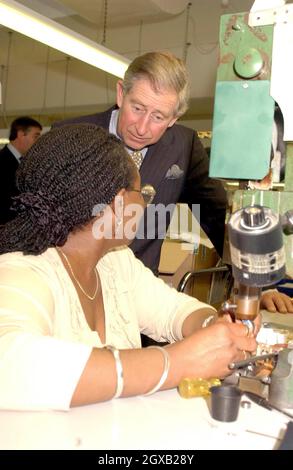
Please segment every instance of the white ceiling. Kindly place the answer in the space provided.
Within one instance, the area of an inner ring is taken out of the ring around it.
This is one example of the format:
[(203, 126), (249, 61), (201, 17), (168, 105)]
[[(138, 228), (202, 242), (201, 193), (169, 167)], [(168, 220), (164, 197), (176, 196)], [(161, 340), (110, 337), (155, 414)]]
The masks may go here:
[[(225, 13), (249, 11), (255, 0), (193, 0), (189, 2), (188, 0), (16, 0), (20, 3), (84, 35), (86, 30), (99, 31), (109, 28), (125, 26), (129, 26), (142, 23), (144, 24), (162, 21), (180, 14), (187, 10), (187, 5), (191, 5), (192, 11), (198, 12), (197, 20), (200, 22), (208, 19), (200, 17), (206, 6), (211, 23), (214, 22), (216, 16), (218, 23), (220, 15)], [(278, 0), (262, 0), (265, 7), (269, 2)], [(293, 0), (287, 0), (290, 4)]]
[[(106, 16), (107, 26), (111, 27), (137, 23), (141, 21), (148, 22), (161, 21), (169, 17), (180, 14), (185, 10), (188, 4), (198, 10), (203, 2), (209, 4), (211, 18), (220, 11), (222, 14), (231, 7), (235, 12), (240, 11), (245, 11), (250, 8), (254, 0), (193, 0), (190, 2), (187, 0), (16, 0), (20, 3), (38, 12), (43, 15), (60, 22), (64, 24), (73, 22), (91, 25), (98, 29), (103, 28)], [(269, 0), (261, 0), (266, 4)], [(290, 4), (292, 0), (287, 0)]]
[[(193, 89), (191, 95), (190, 116), (210, 116), (212, 108), (214, 83), (216, 71), (218, 36), (220, 16), (225, 13), (236, 13), (250, 10), (255, 0), (169, 0), (17, 0), (18, 2), (95, 41), (102, 42), (106, 26), (107, 34), (106, 47), (126, 56), (131, 59), (141, 52), (157, 48), (170, 50), (181, 58), (187, 50), (187, 43), (191, 44), (187, 57), (187, 63), (191, 69)], [(9, 84), (8, 91), (7, 112), (23, 114), (23, 109), (34, 110), (51, 106), (50, 113), (55, 106), (59, 113), (65, 107), (65, 92), (62, 88), (66, 59), (61, 53), (50, 51), (50, 62), (51, 68), (47, 86), (43, 75), (46, 68), (46, 49), (34, 46), (23, 37), (23, 41), (14, 41), (11, 53), (11, 71), (5, 75), (4, 70), (7, 62), (8, 38), (2, 30), (0, 45), (0, 79), (5, 90), (5, 77)], [(99, 103), (105, 110), (105, 103), (112, 103), (116, 83), (109, 77), (105, 78), (100, 74), (99, 83), (97, 77), (99, 72), (80, 67), (72, 60), (69, 72), (69, 90), (74, 89), (70, 96), (74, 98), (66, 102), (67, 109), (71, 106), (83, 106), (82, 111), (92, 112), (86, 108), (89, 100), (96, 107)], [(75, 97), (79, 96), (83, 84), (87, 88), (90, 99), (86, 98), (82, 105)], [(19, 88), (19, 76), (27, 93), (20, 91), (15, 92), (15, 87)], [(35, 72), (36, 82), (32, 82), (29, 72), (30, 65)], [(190, 17), (187, 23), (187, 5), (190, 5)], [(45, 88), (49, 90), (45, 98), (42, 98)], [(54, 101), (53, 105), (49, 99), (52, 94)], [(26, 96), (29, 103), (25, 109)], [(34, 97), (34, 104), (30, 104)], [(17, 34), (13, 37), (22, 37)], [(269, 0), (263, 0), (264, 4)]]
[(102, 28), (104, 24), (106, 14), (107, 25), (110, 27), (136, 23), (142, 20), (146, 22), (160, 21), (169, 16), (181, 13), (186, 7), (188, 0), (18, 0), (18, 2), (50, 18), (63, 23), (68, 18), (74, 19), (77, 22), (87, 22), (98, 28)]

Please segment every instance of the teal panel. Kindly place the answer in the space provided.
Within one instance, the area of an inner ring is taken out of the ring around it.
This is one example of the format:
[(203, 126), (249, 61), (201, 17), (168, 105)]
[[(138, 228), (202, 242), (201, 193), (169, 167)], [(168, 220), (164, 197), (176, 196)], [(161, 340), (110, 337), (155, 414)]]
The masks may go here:
[(216, 87), (211, 150), (210, 169), (210, 176), (231, 179), (262, 179), (267, 173), (269, 169), (274, 108), (274, 101), (270, 96), (270, 82), (263, 80), (256, 80), (252, 81), (231, 81), (217, 82)]

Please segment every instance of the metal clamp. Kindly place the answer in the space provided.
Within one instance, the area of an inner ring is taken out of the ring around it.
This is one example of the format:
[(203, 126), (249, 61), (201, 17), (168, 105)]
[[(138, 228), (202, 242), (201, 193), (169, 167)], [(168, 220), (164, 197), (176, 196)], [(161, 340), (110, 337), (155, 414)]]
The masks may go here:
[(256, 356), (252, 356), (249, 358), (241, 361), (235, 362), (228, 364), (228, 368), (231, 370), (242, 368), (254, 363), (258, 361), (265, 360), (265, 359), (274, 358), (278, 356), (278, 354), (276, 351), (275, 353), (265, 354)]
[(211, 273), (224, 272), (229, 271), (229, 267), (225, 265), (223, 266), (214, 267), (210, 268), (200, 269), (194, 271), (190, 271), (186, 272), (179, 282), (178, 285), (177, 290), (180, 292), (184, 292), (185, 289), (187, 284), (192, 278), (197, 276), (201, 274)]

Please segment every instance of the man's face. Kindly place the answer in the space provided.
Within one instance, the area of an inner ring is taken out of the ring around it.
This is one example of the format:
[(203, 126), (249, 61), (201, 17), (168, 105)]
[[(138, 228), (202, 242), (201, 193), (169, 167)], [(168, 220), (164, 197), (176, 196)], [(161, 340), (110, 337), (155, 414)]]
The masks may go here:
[(41, 130), (37, 127), (29, 127), (25, 132), (21, 131), (18, 132), (17, 141), (18, 139), (18, 145), (20, 149), (21, 154), (25, 154), (41, 135)]
[(121, 80), (117, 84), (117, 104), (120, 109), (119, 114), (117, 130), (119, 136), (128, 147), (135, 150), (139, 150), (152, 144), (157, 143), (168, 127), (171, 127), (176, 121), (175, 112), (178, 99), (176, 92), (170, 91), (166, 91), (158, 93), (155, 92), (147, 79), (135, 80), (133, 87), (125, 96), (123, 93)]

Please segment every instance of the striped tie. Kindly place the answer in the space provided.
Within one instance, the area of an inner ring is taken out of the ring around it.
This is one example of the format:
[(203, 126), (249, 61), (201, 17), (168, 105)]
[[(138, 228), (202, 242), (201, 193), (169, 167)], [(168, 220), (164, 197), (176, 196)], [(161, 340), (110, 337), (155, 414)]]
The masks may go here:
[(135, 152), (132, 152), (131, 156), (134, 162), (138, 169), (139, 170), (143, 160), (143, 156), (142, 152), (138, 151), (133, 151)]

